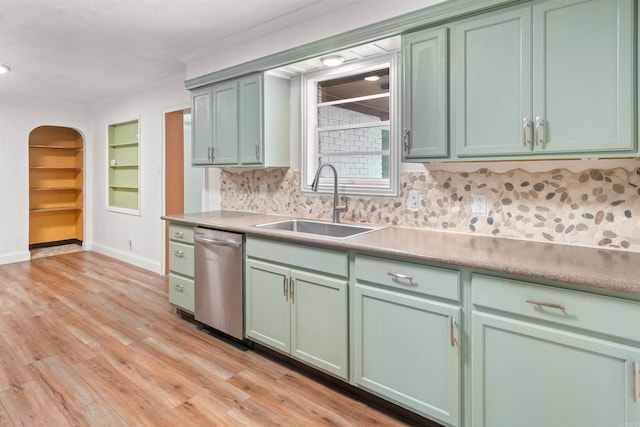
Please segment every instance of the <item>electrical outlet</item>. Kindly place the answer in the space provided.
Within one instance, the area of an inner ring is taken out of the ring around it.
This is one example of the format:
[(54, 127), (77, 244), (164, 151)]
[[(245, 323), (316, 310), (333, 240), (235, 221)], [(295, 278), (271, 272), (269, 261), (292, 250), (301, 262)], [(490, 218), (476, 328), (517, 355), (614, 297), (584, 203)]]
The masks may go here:
[(471, 213), (474, 214), (487, 215), (486, 199), (486, 195), (480, 195), (472, 194)]
[(416, 189), (408, 190), (408, 194), (406, 202), (406, 209), (411, 210), (415, 211), (419, 209), (421, 198), (420, 192)]
[(262, 199), (266, 199), (267, 197), (267, 184), (261, 184), (259, 187), (259, 197)]

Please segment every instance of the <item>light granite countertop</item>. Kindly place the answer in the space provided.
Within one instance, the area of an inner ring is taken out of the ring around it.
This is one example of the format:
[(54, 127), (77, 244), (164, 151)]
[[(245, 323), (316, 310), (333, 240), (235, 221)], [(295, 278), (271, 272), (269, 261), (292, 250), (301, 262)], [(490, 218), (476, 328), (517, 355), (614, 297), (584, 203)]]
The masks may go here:
[(411, 259), (484, 271), (517, 276), (548, 282), (555, 282), (576, 287), (585, 287), (640, 300), (640, 253), (619, 250), (601, 249), (482, 236), (424, 229), (391, 226), (346, 239), (336, 239), (286, 231), (257, 228), (257, 224), (287, 220), (292, 217), (233, 211), (213, 211), (191, 214), (162, 216), (165, 220), (237, 232), (335, 248)]

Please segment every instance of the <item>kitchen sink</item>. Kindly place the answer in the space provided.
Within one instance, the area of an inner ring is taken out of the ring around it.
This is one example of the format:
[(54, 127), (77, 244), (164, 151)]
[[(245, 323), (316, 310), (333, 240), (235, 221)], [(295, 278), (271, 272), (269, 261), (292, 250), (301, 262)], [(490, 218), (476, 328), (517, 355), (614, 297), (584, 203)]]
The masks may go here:
[(315, 221), (296, 219), (282, 221), (255, 225), (257, 227), (266, 229), (288, 231), (296, 233), (303, 233), (326, 237), (342, 239), (357, 236), (362, 234), (380, 229), (382, 227), (361, 226)]

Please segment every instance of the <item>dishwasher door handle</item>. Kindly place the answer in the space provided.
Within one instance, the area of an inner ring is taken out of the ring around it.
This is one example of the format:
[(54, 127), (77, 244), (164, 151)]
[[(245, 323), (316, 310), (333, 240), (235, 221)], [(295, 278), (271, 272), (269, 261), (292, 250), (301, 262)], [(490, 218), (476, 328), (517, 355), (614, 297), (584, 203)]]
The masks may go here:
[(212, 239), (207, 239), (196, 235), (195, 240), (204, 243), (206, 243), (218, 246), (224, 246), (229, 247), (240, 248), (242, 245), (242, 243), (224, 241)]

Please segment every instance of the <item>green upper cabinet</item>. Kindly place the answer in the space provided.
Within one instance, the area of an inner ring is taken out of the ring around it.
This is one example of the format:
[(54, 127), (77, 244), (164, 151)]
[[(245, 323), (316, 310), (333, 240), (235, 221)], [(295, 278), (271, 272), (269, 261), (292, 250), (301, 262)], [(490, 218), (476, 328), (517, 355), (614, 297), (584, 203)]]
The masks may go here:
[(237, 84), (234, 80), (233, 82), (225, 82), (214, 85), (212, 92), (213, 100), (213, 122), (212, 159), (211, 164), (216, 165), (221, 165), (236, 164), (238, 161), (238, 89)]
[(634, 86), (634, 9), (632, 0), (593, 0), (589, 1), (565, 0), (555, 0), (533, 5), (534, 46), (533, 79), (533, 92), (534, 150), (552, 153), (614, 151), (628, 151), (634, 148), (633, 134)]
[(192, 151), (192, 165), (204, 165), (211, 164), (211, 159), (212, 139), (213, 135), (212, 131), (213, 127), (212, 123), (213, 119), (213, 106), (212, 87), (209, 86), (192, 91)]
[(402, 36), (402, 81), (403, 105), (402, 109), (403, 125), (403, 144), (402, 157), (403, 161), (420, 161), (424, 159), (443, 157), (448, 155), (448, 44), (448, 28), (426, 30)]
[(192, 90), (193, 110), (193, 153), (192, 164), (208, 166), (242, 166), (257, 165), (267, 167), (289, 167), (289, 80), (262, 73), (258, 73), (237, 79), (222, 82)]
[(452, 134), (457, 156), (485, 156), (512, 154), (525, 154), (530, 152), (530, 144), (524, 141), (527, 128), (523, 131), (523, 118), (528, 122), (531, 112), (531, 63), (530, 38), (531, 16), (530, 8), (523, 8), (470, 19), (455, 26), (452, 62), (453, 119)]
[(240, 163), (245, 164), (260, 164), (262, 159), (261, 146), (262, 134), (261, 130), (262, 124), (262, 101), (261, 97), (262, 91), (262, 80), (260, 75), (256, 75), (245, 78), (239, 80), (239, 93), (240, 103), (243, 107), (239, 112), (239, 147)]
[(634, 7), (634, 0), (551, 0), (524, 7), (517, 7), (464, 20), (455, 25), (453, 33), (452, 77), (452, 137), (456, 158), (490, 157), (497, 158), (603, 156), (631, 155), (635, 153), (634, 128)]

